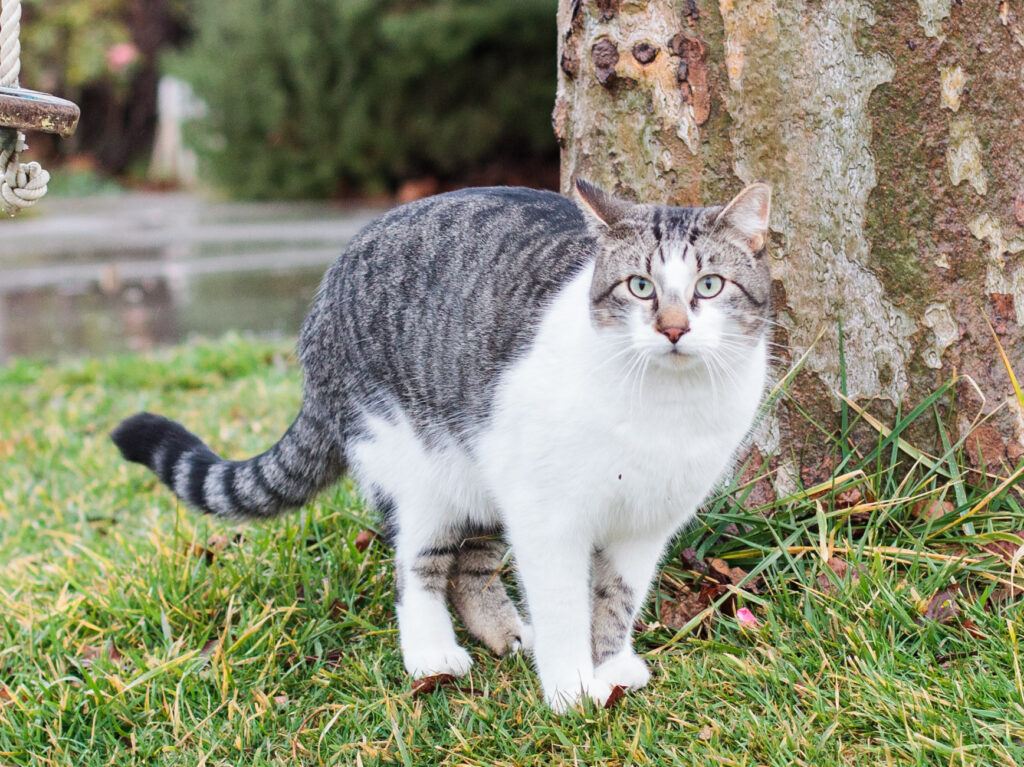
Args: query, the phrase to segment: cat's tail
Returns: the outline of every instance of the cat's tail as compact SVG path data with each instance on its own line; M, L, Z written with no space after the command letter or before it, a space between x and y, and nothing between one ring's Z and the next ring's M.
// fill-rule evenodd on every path
M280 440L266 452L246 461L231 461L220 458L197 437L178 423L144 411L126 419L110 435L126 460L146 465L183 501L196 509L221 517L244 519L269 518L303 505L326 486L336 480L346 470L336 431L326 418L321 418L307 402L298 416Z

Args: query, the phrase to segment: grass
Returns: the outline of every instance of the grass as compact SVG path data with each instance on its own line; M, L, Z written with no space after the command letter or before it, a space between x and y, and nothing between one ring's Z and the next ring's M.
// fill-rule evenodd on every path
M677 543L664 569L638 642L655 672L651 687L625 697L616 708L557 718L542 706L536 679L524 658L493 659L474 645L475 670L462 685L415 697L402 673L391 606L391 554L377 542L360 552L355 536L372 521L346 482L298 514L237 532L180 508L145 470L122 463L105 434L122 417L142 407L174 415L229 454L246 455L266 447L284 429L300 402L299 374L288 344L229 338L142 356L47 365L22 360L0 371L0 765L318 765L1018 765L1024 763L1024 607L1008 590L1024 573L1011 559L1024 518L1018 489L968 473L953 442L946 456L930 456L908 442L908 424L933 417L941 395L885 426L852 405L844 412L847 428L877 431L875 448L858 450L835 436L836 480L757 509L749 486L729 488ZM722 585L697 573L706 557L719 557L747 573L738 584ZM668 607L701 589L708 595L694 619L667 621ZM729 614L738 605L751 609L760 624L746 629Z

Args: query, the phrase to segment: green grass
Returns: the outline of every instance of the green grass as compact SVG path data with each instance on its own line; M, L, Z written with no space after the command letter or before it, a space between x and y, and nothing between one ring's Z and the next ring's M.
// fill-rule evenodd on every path
M119 419L143 407L179 418L224 452L241 457L267 447L284 429L300 403L300 376L289 345L230 338L149 355L48 365L17 361L0 373L0 765L252 765L275 764L534 765L1018 765L1024 763L1023 611L1021 600L995 598L1013 575L1011 564L981 547L1024 525L1018 491L987 494L998 480L969 484L955 445L937 462L904 441L910 420L933 419L938 397L906 415L869 451L833 442L841 482L811 497L801 492L766 509L750 508L748 487L733 487L675 544L637 642L655 672L650 688L628 696L615 708L558 718L543 708L536 679L524 658L494 659L474 645L475 670L461 686L414 697L401 669L391 605L391 554L377 542L361 553L353 541L370 520L350 484L343 484L297 515L235 532L181 508L146 470L122 462L105 435ZM694 630L667 629L658 622L659 606L698 581L678 555L691 546L698 557L719 556L763 579L755 594L749 577L733 594L759 617L760 628L744 629L721 608ZM945 622L923 614L931 597L955 581L957 614ZM907 499L919 493L950 501L949 513L937 520L921 519ZM849 562L842 579L825 564L830 556ZM866 427L853 407L845 415L850 429Z

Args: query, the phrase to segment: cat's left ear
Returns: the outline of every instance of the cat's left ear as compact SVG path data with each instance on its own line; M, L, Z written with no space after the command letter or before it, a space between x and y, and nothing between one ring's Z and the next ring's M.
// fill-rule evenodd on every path
M615 197L589 182L581 178L576 178L575 185L582 208L600 223L608 227L612 227L624 218L633 206L632 204Z
M740 237L751 252L756 254L764 248L767 241L771 201L771 187L761 181L746 186L716 217L716 223L726 227Z

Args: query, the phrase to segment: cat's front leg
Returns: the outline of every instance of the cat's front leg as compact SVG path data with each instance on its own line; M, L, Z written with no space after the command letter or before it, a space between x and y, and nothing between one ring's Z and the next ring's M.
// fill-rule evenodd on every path
M595 676L590 639L590 575L592 541L577 530L554 523L560 518L566 518L565 510L552 510L533 521L510 525L508 530L534 630L534 659L547 704L557 712L565 712L587 698L603 706L611 694L611 685Z
M645 686L649 680L650 674L646 664L633 650L631 638L633 623L643 604L651 581L667 541L667 536L651 536L608 543L594 552L592 572L593 609L592 622L592 645L595 676L613 686L635 689Z

